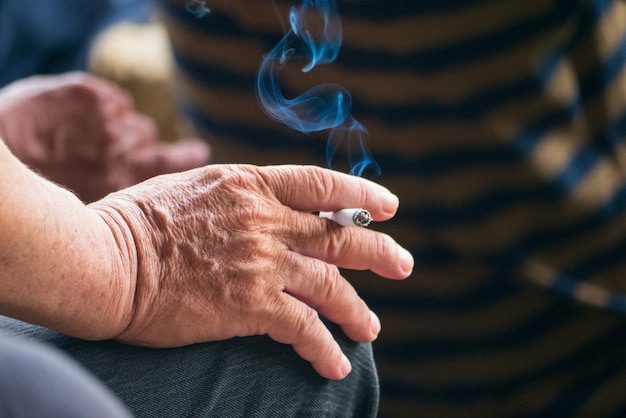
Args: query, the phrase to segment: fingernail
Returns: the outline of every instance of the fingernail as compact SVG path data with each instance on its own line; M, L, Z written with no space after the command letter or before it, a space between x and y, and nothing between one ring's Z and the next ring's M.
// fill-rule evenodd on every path
M352 368L351 364L349 360L345 355L346 354L342 354L341 367L342 374L344 377L348 375L352 370Z
M408 277L412 273L414 266L414 259L411 253L399 245L398 248L400 261L400 265L403 273Z
M399 198L392 193L385 189L381 194L380 198L382 203L383 209L384 212L390 215L395 215L399 205Z
M379 319L375 313L371 311L370 310L371 320L371 331L373 336L373 340L377 338L381 330L381 323Z

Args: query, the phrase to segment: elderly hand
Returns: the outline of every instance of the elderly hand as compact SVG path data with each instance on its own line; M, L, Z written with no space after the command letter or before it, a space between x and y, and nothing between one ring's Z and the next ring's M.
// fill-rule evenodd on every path
M0 135L17 157L50 179L71 189L84 201L93 201L109 193L134 184L156 175L186 170L205 164L210 156L207 145L196 139L173 144L160 144L154 121L135 112L130 96L112 84L85 74L72 73L66 75L50 77L33 77L14 83L0 91Z
M345 207L364 207L379 222L394 216L398 203L397 198L381 186L360 178L314 167L284 166L267 167L215 165L174 175L161 176L111 195L89 206L105 220L111 229L127 234L123 248L129 248L124 271L136 271L136 283L127 293L132 312L117 339L127 343L156 347L169 347L234 337L267 334L276 341L289 344L323 376L333 379L343 378L350 372L350 364L317 313L341 326L347 335L357 341L368 342L374 340L381 329L379 321L335 266L351 269L369 269L386 278L401 279L410 275L414 264L411 255L388 236L365 228L343 227L310 213L319 210L334 210Z

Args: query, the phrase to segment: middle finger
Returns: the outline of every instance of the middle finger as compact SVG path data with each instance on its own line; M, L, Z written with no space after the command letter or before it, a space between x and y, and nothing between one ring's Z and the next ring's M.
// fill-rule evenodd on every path
M359 270L370 270L383 277L394 279L404 279L409 275L412 269L412 261L410 255L403 249L388 235L365 228L349 226L341 226L330 220L320 218L316 215L296 211L292 211L291 217L284 216L285 235L289 248L303 255L323 261L344 268Z

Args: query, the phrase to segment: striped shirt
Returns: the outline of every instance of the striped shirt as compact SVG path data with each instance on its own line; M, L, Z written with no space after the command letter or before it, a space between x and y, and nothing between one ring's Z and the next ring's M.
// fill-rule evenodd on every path
M381 382L380 417L423 416L624 416L626 412L626 76L626 2L606 0L339 0L343 30L343 46L336 61L303 74L296 64L281 69L281 87L286 97L294 97L309 88L329 81L343 86L353 95L353 115L369 130L368 148L382 169L379 177L371 177L400 196L401 207L395 220L374 227L393 236L416 257L416 270L405 282L389 282L363 272L345 272L365 300L380 315L384 329L374 346ZM261 110L255 96L255 78L263 57L285 34L289 10L297 1L237 0L209 3L212 13L199 20L187 11L184 3L162 1L164 20L170 32L179 74L180 101L187 114L211 144L217 162L268 164L288 163L325 165L326 132L301 134L272 120ZM347 170L345 149L339 147L334 169Z

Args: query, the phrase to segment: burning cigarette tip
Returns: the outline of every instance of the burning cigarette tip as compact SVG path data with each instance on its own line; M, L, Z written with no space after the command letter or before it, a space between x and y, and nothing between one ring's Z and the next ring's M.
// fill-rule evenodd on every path
M320 212L319 216L323 218L329 219L343 226L350 226L367 227L371 222L373 220L369 211L359 208L349 208L331 212Z

